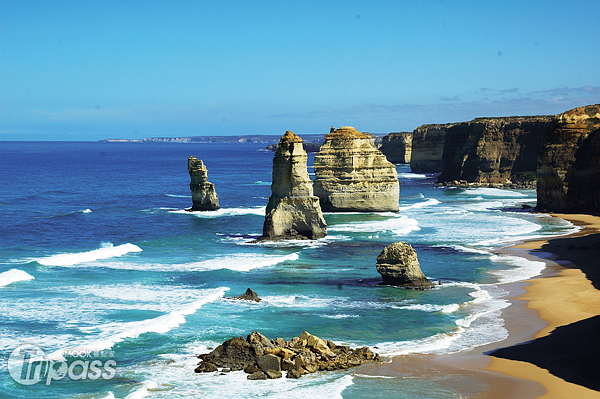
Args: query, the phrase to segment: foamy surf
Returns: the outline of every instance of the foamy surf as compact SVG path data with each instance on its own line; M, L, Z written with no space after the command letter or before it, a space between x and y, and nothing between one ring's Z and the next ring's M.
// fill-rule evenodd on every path
M213 211L197 211L191 212L184 210L170 210L169 213L182 214L192 215L195 217L212 219L211 218L227 217L227 216L231 217L249 215L256 215L264 217L266 211L266 207L262 207L239 208L221 208L217 210Z
M112 243L106 243L100 248L86 252L58 254L36 260L39 264L47 266L71 266L88 262L122 256L132 252L140 252L143 250L136 245L128 243L114 247Z
M536 276L540 275L546 266L545 262L529 260L525 258L516 256L496 255L492 255L490 259L494 262L506 265L511 266L509 269L495 270L488 272L491 274L498 277L500 283L502 284L528 280Z
M219 300L229 288L227 287L202 290L198 293L203 295L201 298L155 318L139 321L120 323L109 323L91 327L78 327L82 332L89 334L89 338L84 342L73 343L75 347L69 348L69 350L82 350L99 351L112 348L114 344L129 338L136 338L142 334L151 332L156 333L163 334L186 322L186 316L194 313L204 305ZM63 348L51 354L52 358L61 358L64 352Z
M0 273L0 287L6 286L15 282L33 280L35 277L31 275L24 271L17 269L11 269L7 271Z
M404 216L400 216L400 217L377 221L358 222L333 225L328 226L328 231L337 232L368 233L377 233L388 232L397 235L405 235L411 233L409 232L420 230L419 223L417 220Z

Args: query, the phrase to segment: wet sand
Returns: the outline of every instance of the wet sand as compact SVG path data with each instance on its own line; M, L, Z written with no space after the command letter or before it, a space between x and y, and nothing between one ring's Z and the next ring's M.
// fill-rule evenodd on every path
M526 282L507 284L501 287L509 291L511 305L502 312L509 335L506 340L476 348L475 350L447 355L426 355L414 354L394 357L390 363L366 366L359 374L419 378L455 392L462 397L483 399L534 398L600 398L600 217L587 215L573 215L553 214L585 228L571 235L547 240L533 240L499 252L544 261L547 265L542 275Z

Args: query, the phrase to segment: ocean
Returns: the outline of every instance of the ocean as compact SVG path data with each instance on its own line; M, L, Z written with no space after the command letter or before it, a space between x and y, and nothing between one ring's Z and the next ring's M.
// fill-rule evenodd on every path
M304 330L339 344L370 347L386 359L395 354L424 353L455 353L507 338L501 310L509 305L503 284L527 279L541 273L545 263L513 256L493 254L493 250L527 238L567 234L578 229L570 223L550 216L521 211L522 205L536 206L536 191L487 188L452 188L436 186L434 175L412 174L408 165L397 165L400 183L400 211L396 213L325 213L329 235L320 240L252 243L261 233L270 190L273 152L261 150L265 144L203 144L59 142L0 142L0 398L279 398L361 398L366 396L386 398L456 398L457 394L430 381L417 378L367 378L359 370L316 373L294 380L247 381L245 372L194 374L198 356L234 336L245 336L256 330L270 338L299 336ZM435 290L417 291L381 286L375 259L387 244L405 240L416 249L423 273L437 284ZM185 212L192 205L186 159L193 154L208 167L208 179L215 185L222 209L212 212ZM264 300L256 304L226 298L243 294L250 287ZM44 359L28 370L24 358L46 355ZM309 154L309 173L314 179L313 154Z

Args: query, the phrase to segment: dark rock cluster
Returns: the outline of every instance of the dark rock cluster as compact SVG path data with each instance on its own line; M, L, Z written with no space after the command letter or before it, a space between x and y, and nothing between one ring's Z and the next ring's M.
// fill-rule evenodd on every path
M248 374L247 378L252 380L281 378L286 371L286 378L298 378L305 374L313 373L317 371L331 371L358 366L365 363L381 361L379 355L375 354L367 347L351 349L347 346L337 345L331 341L326 341L305 331L299 336L286 341L281 338L271 340L255 330L245 339L241 337L234 337L226 341L211 352L197 356L202 360L195 369L196 373L221 371L226 372L242 370Z

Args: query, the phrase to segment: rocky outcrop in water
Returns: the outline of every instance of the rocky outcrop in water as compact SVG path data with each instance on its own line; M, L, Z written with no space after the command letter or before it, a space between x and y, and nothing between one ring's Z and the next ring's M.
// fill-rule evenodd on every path
M441 182L458 181L463 180L469 183L474 183L494 185L517 185L523 187L535 187L535 173L537 166L537 158L546 136L552 130L552 116L528 116L523 117L477 118L472 121L456 124L446 130L443 158L443 170L437 181Z
M230 297L224 299L241 300L252 301L256 302L260 302L262 299L258 297L257 293L255 293L252 289L248 288L247 289L246 291L242 296Z
M327 134L319 152L315 156L314 164L315 170L314 193L319 197L322 210L326 212L343 212L356 211L360 212L399 211L399 184L396 169L374 145L372 138L351 127L342 127Z
M410 165L413 173L440 173L443 168L443 157L445 138L447 130L457 124L453 123L447 124L432 124L419 126L413 132L412 137L411 156Z
M287 378L298 378L303 375L318 371L346 369L370 362L380 362L380 358L367 347L351 349L347 346L337 345L331 341L326 341L305 331L299 336L285 342L282 338L271 340L254 330L246 339L242 337L234 337L226 341L210 353L198 355L201 360L194 372L212 372L220 370L225 372L242 370L250 375L246 377L251 380L273 379L282 377L282 371L287 373Z
M600 213L600 104L596 104L573 109L556 116L553 121L553 129L548 135L540 156L537 171L538 177L537 188L538 210L574 213L580 212L587 213Z
M412 133L408 132L401 132L397 133L389 133L383 137L379 150L385 155L389 162L396 164L410 164L411 160L412 144Z
M201 160L195 158L193 155L188 158L188 169L191 180L190 184L190 188L192 196L193 206L185 210L190 211L202 211L219 210L219 200L213 183L208 182L207 175L207 169Z
M425 276L421 271L419 262L415 251L410 245L405 242L397 242L386 246L377 258L377 272L381 274L383 280L383 284L418 289L432 288L433 284Z
M303 140L291 131L287 131L280 140L277 151L274 156L273 161L272 193L267 206L262 239L316 239L326 236L326 223L323 217L318 197L314 196L312 184L307 171L307 155L303 148Z

